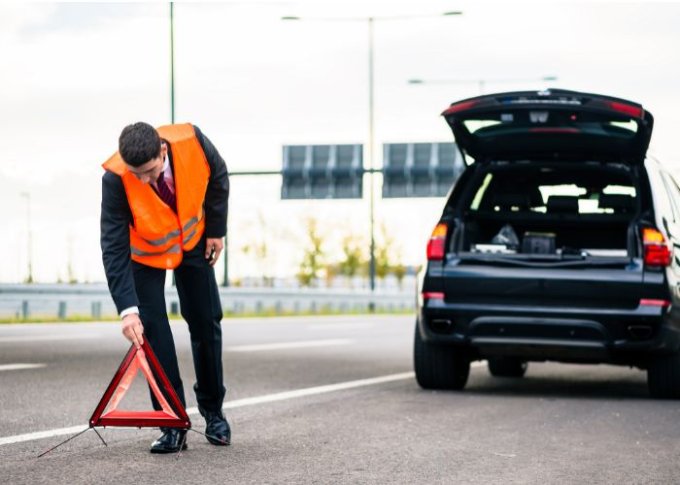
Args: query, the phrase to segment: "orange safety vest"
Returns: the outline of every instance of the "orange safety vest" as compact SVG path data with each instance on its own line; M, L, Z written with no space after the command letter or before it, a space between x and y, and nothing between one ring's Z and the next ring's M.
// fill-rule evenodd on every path
M157 128L160 137L168 142L172 157L177 213L167 206L149 184L144 184L129 170L118 151L102 165L105 169L119 175L122 179L133 218L133 222L130 226L131 259L147 266L163 269L174 269L181 263L183 252L194 248L204 233L205 225L203 207L210 174L210 168L203 150L191 124L176 124Z

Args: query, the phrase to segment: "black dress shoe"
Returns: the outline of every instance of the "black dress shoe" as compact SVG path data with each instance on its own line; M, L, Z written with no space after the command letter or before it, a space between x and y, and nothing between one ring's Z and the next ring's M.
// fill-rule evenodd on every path
M157 440L152 443L150 450L151 453L173 453L188 449L187 448L186 439L186 430L171 428L162 428L163 433Z
M231 433L230 427L221 411L217 412L206 412L204 416L206 421L206 434L207 439L211 444L219 446L225 446L230 445Z

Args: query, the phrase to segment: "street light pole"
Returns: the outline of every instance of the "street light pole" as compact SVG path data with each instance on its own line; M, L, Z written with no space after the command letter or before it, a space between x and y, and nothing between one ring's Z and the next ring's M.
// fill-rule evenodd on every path
M175 124L175 97L174 74L174 2L170 2L169 21L170 19L170 118L171 124ZM171 277L171 285L176 287L176 280L174 270Z
M32 234L31 213L30 192L22 192L20 195L26 199L27 215L27 247L28 269L28 274L26 279L26 283L33 283L32 260Z
M170 2L170 92L171 124L175 124L175 105L174 72L174 2Z
M369 75L368 83L369 85L369 125L368 148L368 166L370 171L369 176L369 194L370 242L369 281L371 295L371 299L369 303L369 312L375 312L375 304L373 297L375 290L376 267L375 254L374 206L374 165L374 18L370 16L367 20L368 24L368 47Z

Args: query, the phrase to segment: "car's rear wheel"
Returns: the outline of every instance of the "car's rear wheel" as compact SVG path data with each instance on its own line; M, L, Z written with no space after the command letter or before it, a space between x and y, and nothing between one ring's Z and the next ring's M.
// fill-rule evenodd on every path
M648 386L650 394L653 398L668 399L680 399L680 351L675 353L655 358L650 363L647 370L648 376Z
M528 364L527 362L517 358L511 357L493 357L488 359L488 369L492 376L499 377L504 377L519 378L524 376L527 370Z
M414 344L414 366L417 382L423 389L438 389L459 390L464 388L468 379L470 368L470 360L465 354L465 348L450 346L443 346L424 342L416 325Z

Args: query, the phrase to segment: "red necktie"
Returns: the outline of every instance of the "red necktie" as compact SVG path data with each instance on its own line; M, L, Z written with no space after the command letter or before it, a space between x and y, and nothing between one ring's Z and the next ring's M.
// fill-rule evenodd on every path
M157 181L157 186L159 195L162 200L176 212L176 199L175 195L170 188L166 183L164 179L164 172L162 171Z

